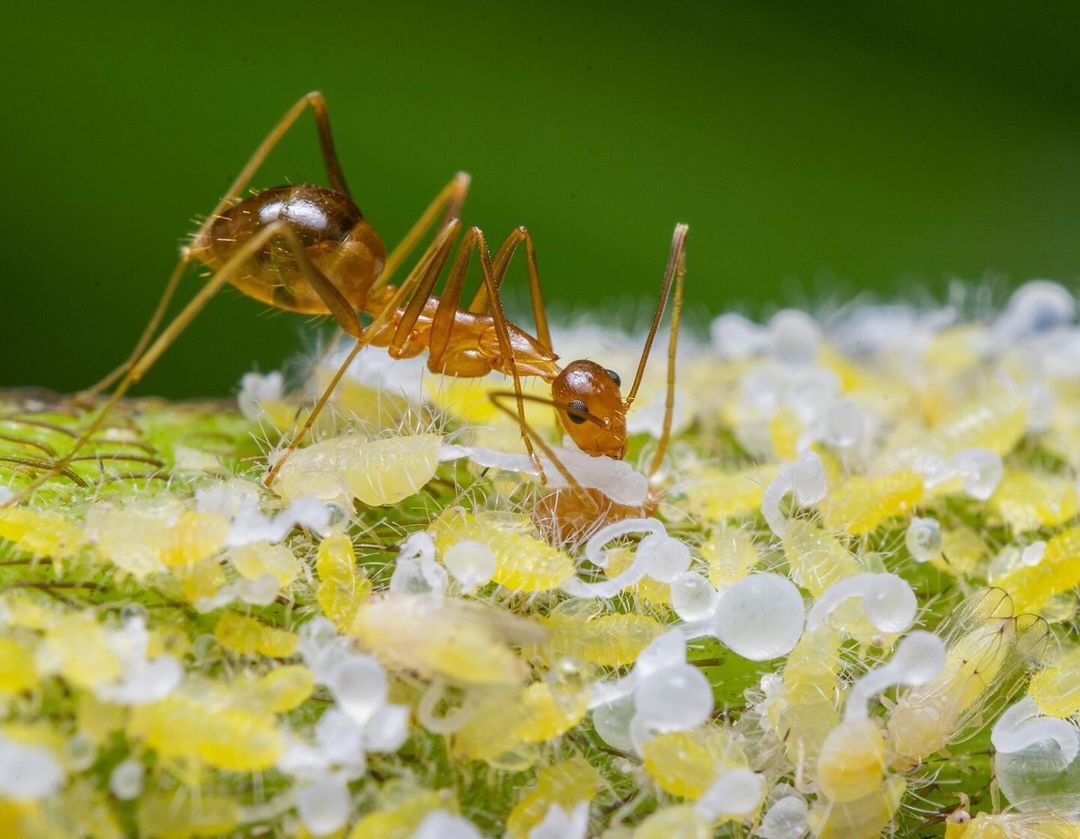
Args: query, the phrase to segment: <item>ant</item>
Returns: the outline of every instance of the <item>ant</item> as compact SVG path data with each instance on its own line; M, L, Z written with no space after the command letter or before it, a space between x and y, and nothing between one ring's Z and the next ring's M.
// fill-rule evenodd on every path
M651 471L658 468L669 440L674 397L674 357L685 267L685 224L676 226L658 305L627 398L621 398L619 375L590 360L575 360L560 370L552 349L532 237L525 227L515 228L491 257L483 231L473 226L463 233L458 215L469 187L469 175L459 172L440 192L389 256L379 237L353 201L336 155L325 98L311 91L289 109L260 144L229 189L186 246L143 333L128 360L82 395L92 396L120 379L116 387L71 449L9 504L19 500L54 474L60 473L95 433L116 403L149 369L217 291L229 283L247 295L284 311L331 316L355 343L302 425L264 479L268 487L307 433L355 356L366 345L385 347L393 358L411 357L428 350L428 369L438 374L477 378L496 370L512 377L514 390L490 393L495 405L518 420L524 444L544 481L546 475L532 444L534 440L573 488L579 485L525 420L525 400L551 404L574 444L589 454L623 458L627 445L626 414L634 400L672 287L676 290L669 347L666 415ZM241 195L270 152L310 105L316 122L329 188L308 184L267 188L243 199ZM536 338L508 322L498 293L512 256L524 244ZM151 341L186 267L195 260L214 272L175 318ZM432 242L399 287L388 282L441 213L443 222ZM466 309L460 305L472 251L478 252L484 282ZM539 376L552 385L551 400L521 393L523 376ZM460 236L462 240L439 299L432 292ZM516 413L502 403L509 396L516 401ZM372 319L364 326L358 312Z

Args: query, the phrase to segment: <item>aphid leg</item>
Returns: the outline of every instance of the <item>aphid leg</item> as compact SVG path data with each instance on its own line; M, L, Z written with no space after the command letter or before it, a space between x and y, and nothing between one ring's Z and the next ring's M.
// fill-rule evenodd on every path
M264 485L271 486L284 464L299 445L313 425L346 371L361 349L369 344L386 324L399 310L409 296L420 286L431 286L445 264L460 229L460 221L454 218L442 228L421 259L399 287L392 298L373 321L357 335L354 345L337 369L302 426L264 478Z
M685 239L688 228L686 224L676 224L671 247L656 310L646 339L631 388L624 402L624 406L628 410L638 391L650 353L653 342L661 321L671 289L677 275L681 278L684 272L685 256Z
M319 91L312 91L297 101L281 118L255 150L234 181L191 239L199 238L224 208L240 196L268 155L292 127L309 104L312 109L320 139L320 145L329 182L333 189L348 195L348 190L335 149L325 99ZM152 315L129 357L120 365L99 381L79 393L79 397L93 396L107 388L122 377L143 353L157 329L173 296L190 258L185 246L166 284Z
M669 338L667 358L667 374L664 416L662 430L647 475L650 480L660 468L669 443L673 419L675 395L677 342L684 295L685 265L685 235L687 229L685 225L678 225L675 231L669 263L669 271L674 260L675 274L674 295L671 319L669 326ZM652 326L655 333L658 317ZM666 275L664 296L666 297L667 277ZM643 355L642 366L646 359Z
M124 395L152 366L206 305L214 294L227 283L234 271L250 259L275 238L282 239L295 257L304 275L321 296L334 316L345 330L360 334L361 330L359 320L343 296L311 263L295 235L285 222L275 222L257 233L231 256L177 315L129 370L94 418L65 454L22 491L0 506L17 504L51 477L64 472L79 452L98 430L112 409Z

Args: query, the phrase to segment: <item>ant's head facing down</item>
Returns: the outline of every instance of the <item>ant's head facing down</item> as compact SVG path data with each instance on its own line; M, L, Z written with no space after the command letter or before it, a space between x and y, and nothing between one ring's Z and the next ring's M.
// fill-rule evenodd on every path
M578 360L567 365L552 382L552 393L559 416L566 431L580 449L592 455L604 455L618 459L624 458L627 444L626 406L621 397L620 388L621 382L618 374L592 361Z

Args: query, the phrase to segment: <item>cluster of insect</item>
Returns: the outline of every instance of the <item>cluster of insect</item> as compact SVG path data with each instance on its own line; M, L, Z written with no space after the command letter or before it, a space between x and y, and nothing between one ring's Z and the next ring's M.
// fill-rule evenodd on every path
M323 96L311 92L285 113L182 253L153 316L127 362L66 403L6 395L0 402L0 825L3 835L183 836L237 834L473 839L485 834L536 839L704 839L716 835L785 839L943 834L951 839L1080 836L1080 653L1075 631L1080 579L1080 390L1057 360L1080 348L1073 297L1053 284L1029 283L991 323L964 322L954 310L854 309L827 338L812 317L784 310L766 326L723 314L685 372L692 386L675 390L687 227L677 224L644 347L618 354L637 367L625 393L618 373L587 359L560 365L545 312L533 239L522 226L492 251L483 232L460 223L469 178L456 175L390 253L354 203L337 159ZM245 376L238 414L134 402L124 396L226 283L277 309L333 317L348 344L325 353L307 387L286 394L279 374ZM309 108L314 113L329 183L244 192L268 154ZM401 379L422 355L435 378L510 380L486 394L487 438L460 412L388 390L371 363ZM510 322L499 296L516 251L524 250L535 335ZM164 320L184 272L199 262L211 275L172 321ZM670 301L666 375L649 378L646 366ZM483 279L468 304L463 295L474 255ZM636 423L630 406L652 399L653 419ZM271 440L268 453L251 450L253 432Z

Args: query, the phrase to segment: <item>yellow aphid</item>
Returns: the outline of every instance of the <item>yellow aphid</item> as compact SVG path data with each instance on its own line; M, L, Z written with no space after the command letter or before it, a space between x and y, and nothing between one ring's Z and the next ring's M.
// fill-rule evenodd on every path
M79 732L83 734L99 745L112 733L123 729L127 718L127 709L121 705L100 701L90 691L80 693L77 715Z
M695 799L700 797L721 773L734 769L748 767L748 762L744 751L727 731L718 727L702 731L685 731L660 734L647 741L642 752L644 767L652 779L666 792L685 798Z
M390 666L417 671L426 676L439 675L456 684L475 685L505 685L522 683L527 673L526 664L511 650L511 645L536 644L546 637L539 626L505 612L466 602L419 595L385 595L360 603L351 631L362 644Z
M1010 471L1006 473L989 502L991 509L995 510L1015 532L1025 532L1047 526L1057 526L1074 517L1078 510L1078 500L1075 481L1058 475L1043 474L1027 471Z
M818 756L816 779L819 787L824 795L833 802L852 802L872 795L882 785L886 766L886 744L880 728L871 719L846 720L831 730L823 743Z
M233 549L229 554L229 560L239 575L249 580L255 580L267 573L277 579L279 586L285 587L295 580L299 574L301 567L300 562L290 549L282 544L273 544L263 541L258 541Z
M716 587L731 585L737 582L753 570L762 557L749 531L725 525L715 529L701 545L701 553L707 564L709 581Z
M932 443L942 447L941 455L951 455L963 450L973 448L986 448L1002 456L1009 454L1026 432L1027 411L1024 401L1011 393L1001 392L976 402L964 404L953 413L945 417L931 433Z
M177 578L180 583L180 590L184 599L190 603L195 603L204 598L211 598L225 584L227 579L221 564L217 560L208 559L192 565L174 569L173 576Z
M789 408L781 408L771 419L768 427L774 455L778 461L787 461L796 459L799 455L798 448L798 441L803 429L803 425L796 413Z
M353 623L359 603L368 597L371 591L371 580L357 572L355 552L351 540L343 533L334 533L323 539L319 546L316 562L316 572L319 581L316 590L316 598L322 611L340 633L348 633Z
M1075 646L1051 664L1034 675L1029 685L1029 693L1042 714L1060 718L1070 717L1080 713L1080 646Z
M114 681L120 676L120 665L108 642L105 630L90 613L75 613L60 618L48 630L38 650L36 660L38 668L47 672L58 672L75 686L92 689Z
M814 597L818 597L836 581L858 574L862 570L855 558L839 542L834 536L809 521L801 519L790 519L787 524L787 531L783 539L783 549L795 581L810 592Z
M228 519L221 515L187 510L177 499L155 498L151 499L137 499L120 507L99 505L90 509L86 519L86 531L101 556L139 580L151 573L163 571L166 567L183 568L194 565L210 557L223 546L229 525Z
M579 803L591 801L602 780L600 774L583 758L578 756L540 770L534 787L519 800L508 816L506 826L508 834L515 839L527 839L531 830L543 820L551 806L557 806L570 813Z
M21 591L9 591L0 596L0 606L11 624L29 629L44 630L51 626L60 618L62 614L54 601L44 599L44 596L37 592Z
M619 613L594 616L578 614L572 605L555 610L543 622L550 632L549 640L541 650L549 662L561 657L569 657L583 662L614 667L632 664L643 649L663 631L664 626L648 615Z
M311 671L301 665L286 665L274 668L259 679L255 690L256 700L266 710L272 713L282 713L292 710L305 702L314 690L314 679Z
M1017 688L1030 660L1044 646L1048 631L1045 622L1029 614L1014 616L1012 603L1003 591L991 589L953 614L942 634L949 638L943 670L928 683L908 689L900 694L888 720L887 729L893 751L900 759L896 761L901 768L936 753L952 740L963 737L970 722L982 723L980 709L988 702L1004 703Z
M443 439L434 433L376 439L368 439L362 435L348 434L319 442L296 451L284 465L273 487L286 500L307 496L349 505L356 499L369 506L393 505L416 493L434 477L438 464L438 451Z
M298 638L295 633L269 626L253 618L233 612L227 612L219 619L214 632L215 637L222 646L231 651L247 655L257 654L274 658L286 657L293 653L298 643Z
M37 670L34 664L33 656L25 646L12 638L0 638L0 692L17 692L33 688L37 681Z
M238 827L240 820L240 806L233 798L179 791L170 794L160 793L148 793L139 799L136 818L140 835L158 837L162 839L183 839L194 836L218 836L230 833Z
M811 809L808 819L812 834L819 839L880 839L895 816L906 789L906 781L899 777L890 777L874 792L863 798L848 802L820 802Z
M779 468L774 466L764 466L728 472L707 468L703 468L690 479L686 492L687 509L693 515L706 521L719 522L732 518L740 518L754 514L759 508L764 490L775 477Z
M428 814L438 810L455 810L455 801L444 791L419 791L408 795L393 805L361 817L348 834L348 839L410 839Z
M1052 597L1080 586L1080 528L1071 528L1056 535L1048 541L1041 561L1034 567L1021 565L994 582L1011 595L1018 611L1039 612Z
M826 624L806 632L788 656L782 678L783 694L778 701L769 703L769 717L778 734L784 742L788 758L793 763L812 771L821 746L828 734L839 722L837 707L839 690L838 685L840 641L839 633Z
M544 591L556 588L574 573L574 564L566 553L549 545L534 535L535 529L528 517L487 512L471 514L460 508L453 508L444 512L432 525L431 534L437 549L441 552L460 541L475 541L487 546L495 554L496 563L493 580L506 588L525 592Z
M454 758L480 760L495 763L512 754L511 760L522 760L521 755L525 754L524 765L515 768L525 768L532 762L530 747L519 738L519 730L524 716L520 706L521 692L500 690L486 695L477 701L467 722L450 737L450 753Z
M945 839L1076 839L1080 834L1080 821L1070 820L1053 812L1014 813L997 814L979 813L974 818L958 819L951 817L946 821Z
M0 539L8 540L21 550L40 558L52 558L61 559L75 555L86 541L82 529L62 516L55 513L17 507L13 508L0 508Z
M95 787L89 779L81 778L68 786L62 794L62 813L56 814L58 821L66 822L61 830L66 829L69 835L87 836L96 839L123 839L124 835L110 807L109 799L105 793Z
M158 702L134 707L128 725L128 735L142 741L164 758L193 758L218 768L233 771L256 771L268 769L276 763L283 750L282 739L271 714L223 703L220 690L201 693L178 693Z
M522 718L515 731L515 737L523 743L542 742L556 737L568 731L580 722L586 714L588 696L584 693L574 694L552 690L551 686L544 682L537 682L528 686L521 696L520 707Z
M956 577L967 577L974 573L979 565L989 554L989 548L984 539L972 528L964 526L958 528L945 530L942 535L942 547L940 553L931 559L931 565Z
M977 342L977 331L971 324L947 328L934 336L924 351L923 360L928 368L940 373L958 374L977 364L980 358Z
M709 819L697 812L692 805L678 805L660 809L648 816L633 832L633 839L710 839L715 834Z
M909 471L901 471L877 478L854 476L848 478L831 491L825 503L824 520L826 527L845 530L855 536L871 532L883 521L907 514L922 500L924 487L922 475Z

